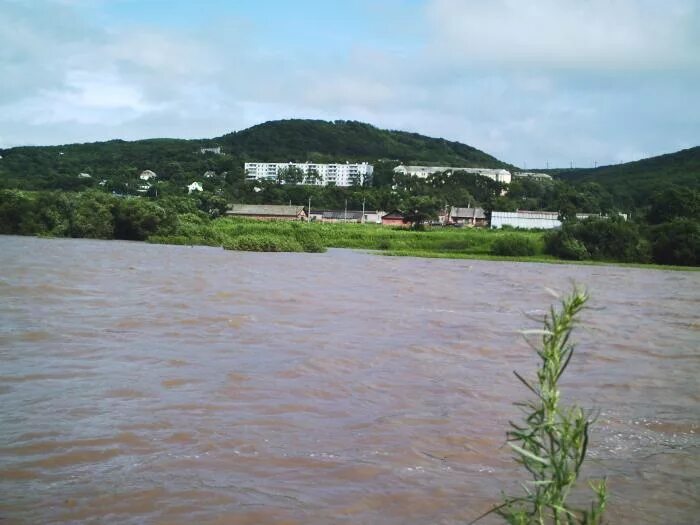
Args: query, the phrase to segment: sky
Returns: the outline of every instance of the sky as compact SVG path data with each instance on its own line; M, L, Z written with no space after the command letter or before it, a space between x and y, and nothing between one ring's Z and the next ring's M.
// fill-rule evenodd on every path
M700 145L700 0L246 0L0 0L0 147L162 137L209 138L271 120L287 118L358 120L383 128L406 130L463 142L522 168L585 167L630 161Z

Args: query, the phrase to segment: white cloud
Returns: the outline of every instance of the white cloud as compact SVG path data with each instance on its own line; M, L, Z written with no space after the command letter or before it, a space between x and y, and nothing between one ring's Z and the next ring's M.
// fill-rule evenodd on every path
M68 71L64 82L59 88L43 90L36 95L25 98L14 103L0 107L0 114L4 120L24 121L33 125L42 125L55 123L94 124L126 122L158 109L162 109L163 105L146 102L137 86L129 85L115 73L105 72Z
M462 141L514 164L543 165L613 161L636 152L667 152L700 136L700 104L696 87L700 79L699 13L692 0L580 0L462 0L427 0L424 8L406 9L402 0L367 8L375 27L388 27L384 40L359 40L353 45L329 48L319 39L313 46L291 45L264 32L265 23L252 24L222 15L202 26L168 27L157 20L113 25L98 16L100 2L89 0L55 0L38 3L9 2L0 12L0 134L7 143L45 143L162 136L209 137L277 118L357 119L392 129L403 129Z
M142 72L157 75L165 79L173 80L177 78L202 78L216 73L220 70L220 65L206 45L188 36L168 34L156 31L149 27L141 27L111 35L111 41L95 54L126 67L138 69Z
M497 66L514 65L599 70L603 68L647 69L691 68L700 66L700 13L694 0L528 0L432 0L427 9L428 18L436 33L435 52L451 59L469 60Z

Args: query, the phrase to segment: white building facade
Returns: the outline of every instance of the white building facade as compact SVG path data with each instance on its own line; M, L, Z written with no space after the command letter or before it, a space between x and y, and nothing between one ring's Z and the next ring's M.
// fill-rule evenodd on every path
M220 146L215 146L217 147L201 147L200 149L200 153L202 154L211 153L215 154L220 155L222 154L222 150Z
M426 178L434 173L463 171L464 172L476 174L483 176L504 184L510 184L512 179L512 175L509 171L504 169L482 168L457 167L445 166L412 166L400 165L393 169L395 174L400 174L422 178Z
M515 177L528 178L543 181L551 181L552 177L548 174L535 172L517 172L513 173L514 178Z
M530 229L556 229L561 227L561 223L558 212L534 211L522 211L510 212L492 211L491 216L491 228L498 229L507 226L515 228Z
M202 192L203 190L202 184L199 182L195 181L193 182L187 186L189 195L195 191Z
M258 180L277 180L280 171L291 168L297 168L303 173L305 178L303 184L309 184L321 186L332 185L346 187L354 185L363 185L371 180L373 172L373 166L365 162L353 164L347 163L328 164L324 163L280 163L246 162L244 168L247 180L251 181ZM314 173L318 177L313 177Z
M524 229L557 229L561 227L562 223L559 219L559 212L517 210L516 212L510 212L492 211L491 216L491 228L497 229L506 226ZM607 218L597 214L577 213L575 217L579 220L584 220L590 217L594 217Z

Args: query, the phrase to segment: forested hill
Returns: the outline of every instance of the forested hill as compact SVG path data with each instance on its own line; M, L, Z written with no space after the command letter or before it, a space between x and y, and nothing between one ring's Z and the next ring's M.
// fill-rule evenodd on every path
M368 124L354 121L330 121L293 119L268 122L215 139L234 155L245 156L265 161L276 161L285 160L321 162L339 160L371 161L382 160L393 160L408 164L429 164L483 167L509 167L505 163L473 147L458 142L433 138L415 133L380 129Z
M156 172L161 179L199 178L207 170L242 175L242 164L246 161L301 161L326 162L363 161L376 162L380 159L395 162L488 167L509 167L505 163L479 150L464 144L400 131L382 130L368 124L351 121L338 121L332 122L296 119L267 122L241 131L210 139L187 140L173 139L153 139L134 141L115 140L102 142L56 146L28 146L0 150L0 187L23 187L29 189L78 189L87 182L76 177L81 173L90 174L93 179L111 179L132 178L147 168ZM200 152L200 148L221 146L223 155Z
M603 166L592 169L579 169L555 171L551 171L557 178L565 180L574 184L588 183L592 182L600 184L614 196L618 202L623 202L628 206L643 205L654 194L674 185L688 189L700 190L700 146L637 161L617 165Z

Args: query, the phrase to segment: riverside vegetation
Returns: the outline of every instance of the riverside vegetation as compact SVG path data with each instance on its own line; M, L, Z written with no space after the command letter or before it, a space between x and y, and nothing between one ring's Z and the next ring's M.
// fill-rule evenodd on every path
M558 383L575 353L570 338L576 319L588 300L586 292L575 287L573 292L563 300L559 311L551 307L549 315L545 317L543 329L525 332L525 334L541 334L541 344L533 347L540 359L535 381L529 381L515 371L515 376L533 395L535 399L515 404L523 410L523 422L510 422L510 429L507 433L507 441L516 455L515 460L526 469L532 479L523 485L524 496L506 497L504 503L494 508L485 515L496 513L512 525L576 524L595 525L601 523L607 500L606 480L589 483L596 496L588 508L574 508L567 501L578 480L588 450L590 425L594 421L578 406L564 407L561 403L561 394Z
M174 244L220 246L231 250L320 252L329 247L379 250L387 254L436 257L495 258L540 261L568 260L699 265L700 241L697 202L688 202L687 210L675 208L662 213L662 206L657 205L659 224L648 225L615 218L565 222L561 230L548 232L508 229L498 230L438 227L415 230L367 224L342 224L263 221L217 217L226 204L206 195L194 197L165 196L156 198L122 197L95 190L83 192L32 192L17 190L0 190L0 234L135 240ZM657 202L666 202L661 194Z

